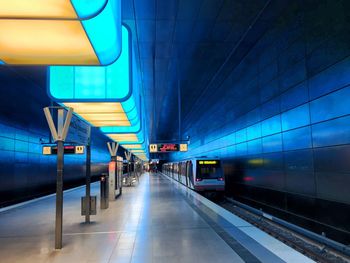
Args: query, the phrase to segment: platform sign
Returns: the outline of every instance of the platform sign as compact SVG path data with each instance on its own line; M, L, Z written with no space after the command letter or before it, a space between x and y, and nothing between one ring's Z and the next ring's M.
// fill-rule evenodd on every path
M83 145L76 146L72 145L65 145L64 148L64 154L84 154L85 152L85 146ZM43 146L43 147L42 151L43 155L57 155L57 146Z
M165 144L158 144L158 152L174 152L179 151L179 146L178 144L174 144L169 143Z
M166 143L162 144L151 144L149 145L150 153L159 153L176 152L180 151L182 152L186 152L188 148L187 145L188 144L179 144L169 143Z
M188 145L186 144L180 144L180 152L187 152L188 150Z
M75 154L84 154L84 152L85 146L81 146L83 145L79 146L75 146Z
M91 126L87 123L75 115L72 116L70 127L67 135L66 142L79 144L86 145L90 142L89 141L91 130Z
M49 146L43 146L42 150L42 154L45 155L51 155L52 153L51 152L51 148L53 147Z
M158 149L157 144L151 144L149 145L150 153L155 153L159 150L156 149Z

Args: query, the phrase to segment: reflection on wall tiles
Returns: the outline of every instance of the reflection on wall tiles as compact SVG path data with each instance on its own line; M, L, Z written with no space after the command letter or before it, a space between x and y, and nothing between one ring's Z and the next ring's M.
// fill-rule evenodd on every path
M298 171L294 172L295 171L286 171L286 189L288 192L295 193L312 196L315 192L316 188L315 189L315 184L314 173L312 172L302 172L302 173Z
M276 153L271 153L265 154L263 155L264 165L264 169L267 170L283 170L284 165L283 162L283 153L279 152L274 152Z
M246 142L245 141L247 140L247 136L246 129L242 129L242 130L236 132L236 143Z
M278 64L276 63L272 63L267 67L262 68L262 70L259 75L259 81L260 85L264 85L272 80L276 77L278 76Z
M262 119L265 119L280 113L280 97L275 97L277 98L272 99L269 101L265 103L261 106L261 115Z
M257 138L260 138L261 136L261 124L260 122L256 124L248 127L247 130L247 139L250 140Z
M349 67L350 69L350 59L349 57L345 59L319 73L310 79L309 81L310 99L314 99L330 92L341 88L345 86L350 84Z
M305 60L303 60L291 66L290 66L288 70L281 75L279 79L280 83L280 90L284 91L296 85L305 80L306 76Z
M1 203L37 195L41 192L46 193L47 190L54 190L56 166L56 155L46 156L42 155L42 146L39 139L43 138L47 142L48 138L42 134L48 134L48 132L30 131L25 128L13 127L7 124L1 123L0 126L0 182L11 182L11 184L0 184L0 189ZM85 173L83 167L85 163L85 155L66 155L64 160L65 164L65 186L72 181L83 180ZM92 160L93 174L99 173L105 169L105 165L110 158L105 147L104 139L95 136L96 141L93 141L92 152ZM1 194L10 191L18 191L16 195L7 194L4 198Z
M310 109L311 119L312 123L323 121L348 114L350 114L350 87L339 90L315 100L310 103Z
M275 79L271 81L270 82L260 86L260 98L262 104L275 96L279 94L279 84L278 79Z
M317 172L315 173L317 180L317 197L319 198L331 200L338 201L345 203L349 203L350 197L349 184L350 186L350 173L322 172Z
M284 152L284 161L285 169L286 171L302 173L309 172L313 172L314 167L313 154L313 150L311 149L305 149L307 150L291 151Z
M265 136L281 132L281 126L280 115L278 115L263 121L262 124L262 135Z
M228 171L228 178L237 172L233 167L239 167L238 171L248 178L234 181L238 185L247 184L289 193L307 195L313 198L323 198L350 204L350 197L342 190L336 195L335 190L342 180L347 183L345 176L350 174L349 158L350 154L350 51L347 20L341 11L341 5L330 3L319 5L317 10L306 8L307 12L300 11L300 16L291 12L286 13L289 17L281 16L279 27L269 29L238 67L232 70L228 78L234 85L221 86L222 94L230 94L229 98L223 96L212 102L215 115L227 115L225 122L203 136L196 127L206 127L208 121L191 119L191 128L183 132L200 138L208 136L213 139L206 143L199 140L190 145L190 150L186 153L172 154L173 158L177 160L198 155L204 151L208 156L216 154L223 159ZM338 19L334 20L322 15L329 12L329 5ZM332 185L327 191L327 185L330 181ZM249 192L243 192L247 196L252 196ZM337 28L337 32L333 32L332 28Z
M282 122L282 130L284 131L308 125L310 124L309 104L305 104L301 106L300 106L288 111L283 113L281 116Z
M27 141L15 140L15 151L28 152L28 143Z
M283 133L283 146L285 151L310 148L312 146L311 137L311 130L309 126L308 126L306 127L305 127L289 131Z
M245 142L246 143L241 143L236 145L236 155L238 156L242 156L247 154L247 143Z
M279 134L271 135L272 136L263 137L262 141L263 147L263 152L265 153L282 151L282 137L280 133Z
M1 137L10 138L14 138L15 136L15 129L9 126L5 125L4 125L0 123L0 139ZM1 142L0 144L1 146Z
M302 38L301 38L294 42L282 53L281 54L278 59L279 71L283 73L286 69L290 68L290 65L293 65L299 61L304 58L304 43Z
M304 82L289 90L281 95L281 111L285 111L291 109L307 102L308 102L308 89L307 84L308 83Z
M342 173L347 173L350 169L350 164L349 160L350 152L350 145L344 145L342 146L332 147L318 148L314 149L314 167L315 171L320 172L326 172L333 173L331 172Z
M14 149L15 141L12 139L5 137L0 137L0 150L2 150L13 151Z
M247 145L248 149L248 155L258 154L262 153L262 141L260 137L259 139L251 140L253 141L248 141Z
M343 117L328 121L312 125L313 141L313 147L320 147L336 145L343 144L350 144L350 116L345 116L347 117Z

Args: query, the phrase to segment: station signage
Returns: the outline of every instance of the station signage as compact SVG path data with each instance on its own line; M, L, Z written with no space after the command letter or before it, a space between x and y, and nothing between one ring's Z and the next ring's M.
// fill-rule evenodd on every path
M66 141L67 143L76 144L88 145L90 137L91 129L90 125L75 115L73 115L71 121L68 134L67 135Z
M168 143L164 143L162 144L151 144L149 145L150 153L162 153L173 152L177 152L179 151L184 152L188 150L187 144L178 144Z
M85 146L81 145L77 146L71 145L67 145L65 146L64 147L64 154L84 154L85 150ZM57 146L43 146L43 147L42 151L43 155L57 155Z

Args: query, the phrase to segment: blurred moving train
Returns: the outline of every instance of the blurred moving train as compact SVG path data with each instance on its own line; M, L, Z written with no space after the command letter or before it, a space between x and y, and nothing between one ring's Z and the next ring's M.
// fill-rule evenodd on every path
M162 169L163 173L168 176L188 187L196 191L224 191L225 187L225 181L220 159L214 159L194 158L180 162L169 163L163 164Z

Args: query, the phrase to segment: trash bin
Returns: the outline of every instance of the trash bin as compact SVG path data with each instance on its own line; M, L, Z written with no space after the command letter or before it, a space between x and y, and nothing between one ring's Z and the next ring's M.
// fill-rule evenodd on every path
M109 186L108 181L109 179L107 174L102 174L100 180L100 205L101 209L107 209L109 206Z

